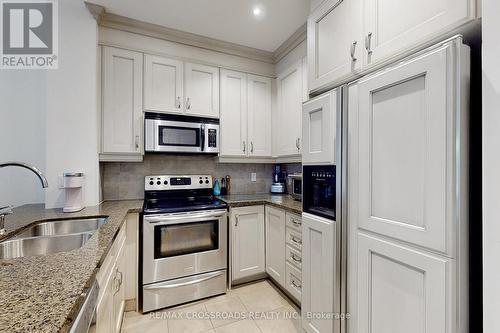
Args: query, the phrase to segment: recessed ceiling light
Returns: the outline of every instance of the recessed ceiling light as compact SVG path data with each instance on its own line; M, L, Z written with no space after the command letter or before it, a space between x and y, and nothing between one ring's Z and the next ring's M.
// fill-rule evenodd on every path
M260 19L264 17L264 11L263 7L259 5L255 5L252 10L252 12L255 18L259 18Z

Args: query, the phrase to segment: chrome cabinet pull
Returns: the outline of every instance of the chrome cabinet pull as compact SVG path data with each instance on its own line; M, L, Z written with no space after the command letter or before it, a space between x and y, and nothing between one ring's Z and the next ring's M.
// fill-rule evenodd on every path
M135 138L135 149L138 150L139 148L139 139L140 139L139 135L136 135Z
M366 37L365 40L365 47L368 53L369 54L370 54L374 51L371 50L371 46L372 32L369 32Z
M239 217L237 214L235 217L235 227L237 227L239 222Z
M355 51L357 43L357 41L353 41L350 48L350 55L353 62L354 62L358 59L355 56Z
M295 142L296 146L297 150L298 148L298 137Z
M297 148L299 152L300 150L300 140L302 139L298 138L297 139Z
M297 226L301 226L301 222L294 219L291 219L292 223Z
M243 141L243 151L245 154L246 150L246 143L247 142Z
M186 107L189 111L191 109L191 105L190 98L187 98L186 103Z
M176 107L179 109L181 109L181 100L179 95L177 98Z
M292 254L291 257L292 260L298 263L301 263L302 262L301 258L298 257L294 254Z
M296 238L293 236L291 237L291 241L292 241L297 244L301 245L302 243L302 241L301 240Z
M300 289L301 289L301 285L297 285L295 281L293 280L292 279L291 283L295 288Z
M250 152L253 153L254 152L254 148L253 141L251 141L250 145L251 147Z

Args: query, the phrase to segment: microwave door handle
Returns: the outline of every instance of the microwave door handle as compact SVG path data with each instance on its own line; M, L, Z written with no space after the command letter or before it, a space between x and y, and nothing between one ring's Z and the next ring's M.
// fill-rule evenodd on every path
M200 128L200 149L203 153L205 146L205 126L203 123Z

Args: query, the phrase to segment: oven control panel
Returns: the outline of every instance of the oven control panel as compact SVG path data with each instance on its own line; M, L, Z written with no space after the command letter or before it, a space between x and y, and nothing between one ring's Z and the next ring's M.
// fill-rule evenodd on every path
M148 191L174 190L179 189L203 189L212 188L212 176L208 175L157 175L153 176L145 176L145 190Z

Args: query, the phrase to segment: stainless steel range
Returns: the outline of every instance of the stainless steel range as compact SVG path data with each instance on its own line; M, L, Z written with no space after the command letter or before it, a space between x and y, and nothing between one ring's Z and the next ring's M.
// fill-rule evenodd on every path
M141 225L141 267L139 303L143 313L219 294L226 293L227 269L227 205L212 195L212 177L207 175L171 176L145 176L145 199Z

